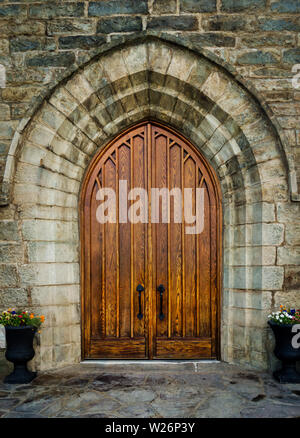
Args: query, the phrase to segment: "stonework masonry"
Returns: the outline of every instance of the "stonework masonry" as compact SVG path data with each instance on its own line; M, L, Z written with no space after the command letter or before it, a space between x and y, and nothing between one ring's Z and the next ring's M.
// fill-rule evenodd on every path
M300 90L292 80L297 73L294 66L300 63L300 0L154 0L42 1L20 0L15 2L0 0L0 63L6 68L6 84L0 91L0 203L0 310L15 304L46 314L46 325L37 341L37 356L32 367L44 370L80 361L80 315L78 201L82 179L92 156L122 129L148 117L167 123L180 131L197 146L217 171L222 189L224 214L222 324L222 360L264 369L276 366L272 353L273 338L266 324L266 315L282 303L300 307Z

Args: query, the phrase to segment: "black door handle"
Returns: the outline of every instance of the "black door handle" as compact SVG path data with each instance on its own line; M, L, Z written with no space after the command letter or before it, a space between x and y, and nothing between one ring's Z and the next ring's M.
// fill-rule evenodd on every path
M159 318L161 321L163 320L165 316L163 312L163 294L165 290L165 288L162 284L157 287L157 290L160 294L160 309Z
M141 320L143 317L143 315L141 305L141 294L144 290L144 287L140 284L139 284L136 289L139 294L139 312L137 316L137 318Z

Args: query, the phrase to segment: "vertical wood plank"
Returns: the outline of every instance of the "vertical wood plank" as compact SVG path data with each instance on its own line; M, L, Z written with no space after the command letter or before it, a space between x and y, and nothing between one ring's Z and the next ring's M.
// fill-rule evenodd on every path
M117 334L117 292L116 288L117 270L117 243L116 224L108 222L104 225L105 231L105 244L106 248L105 269L105 294L106 308L105 306L106 314L106 334L110 337L115 337ZM116 168L115 164L111 158L108 158L104 165L104 175L105 187L111 188L116 192Z
M120 337L131 337L131 256L131 227L129 222L125 223L119 223L119 234L120 270L119 291L120 289ZM129 147L124 144L119 147L118 158L119 180L128 180L127 191L127 197L130 189L131 181L131 161L130 156L131 152Z
M93 242L90 248L91 256L91 277L93 281L91 283L91 337L104 335L102 332L103 328L101 323L103 319L102 310L102 298L101 294L102 286L102 275L101 252L103 245L101 231L101 226L97 220L96 215L96 211L99 203L96 200L96 194L100 187L95 182L91 196L90 218L91 234L91 242Z
M200 259L200 295L199 310L200 314L199 335L200 337L211 336L211 325L210 310L211 302L210 304L211 296L211 283L210 285L211 267L211 218L210 206L206 183L204 183L202 188L205 188L204 203L204 209L205 213L204 218L204 231L199 235Z
M184 275L185 290L184 288L185 296L185 301L183 307L183 312L185 315L186 329L185 336L190 337L197 336L196 326L197 314L197 301L196 297L197 289L197 278L196 243L197 235L187 234L184 229L184 256L183 254L185 270ZM196 164L190 156L184 163L184 188L193 188L192 205L192 215L196 214L195 194ZM185 222L184 226L190 226L192 225Z
M156 317L157 337L167 336L168 332L168 299L169 295L168 272L168 223L162 223L162 200L160 197L159 208L160 215L159 218L159 222L154 225L155 229L156 243L156 260L155 264L156 278ZM153 139L154 140L153 149L153 155L155 158L154 187L159 189L167 187L168 180L167 175L167 164L168 138L163 132L162 134ZM160 284L164 285L165 289L163 296L163 312L166 317L162 320L159 319L160 307L160 297L157 288Z
M170 287L169 287L171 299L171 336L178 337L182 336L183 332L182 328L182 224L178 223L174 223L174 200L171 198L170 213L170 250L169 248L170 256ZM181 158L181 148L176 144L170 148L170 166L169 171L170 177L169 186L170 190L176 187L181 188L182 171Z
M145 252L146 224L140 222L133 224L133 292L134 314L133 316L134 320L133 331L135 336L144 336L144 323L145 319L140 320L136 317L139 311L139 303L138 294L135 288L140 284L145 285ZM132 147L133 151L133 188L145 188L145 170L144 159L145 147L144 138L137 134L133 139ZM143 315L145 315L144 301L145 295L145 291L141 295L141 306ZM135 203L137 201L133 201L131 205Z

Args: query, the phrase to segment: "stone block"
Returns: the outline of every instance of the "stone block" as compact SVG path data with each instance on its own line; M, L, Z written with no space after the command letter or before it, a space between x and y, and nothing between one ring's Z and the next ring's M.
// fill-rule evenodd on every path
M45 23L34 20L26 19L26 21L22 21L19 19L16 21L12 19L6 20L2 19L0 25L0 34L5 36L10 35L31 35L29 36L36 35L45 35L46 31L46 27Z
M277 206L277 215L278 221L283 223L288 222L297 224L299 222L300 212L300 204L298 203L294 203L288 202L286 203L278 203Z
M58 131L58 130L63 123L66 117L57 110L47 103L45 103L41 109L40 108L38 119L43 123L44 123L54 130L52 131ZM39 130L41 125L37 125L37 130Z
M191 12L195 13L202 12L212 12L216 11L216 0L180 0L180 11L183 12Z
M78 228L76 223L70 222L66 222L46 220L24 220L22 226L22 232L24 240L35 241L41 240L44 241L70 242L75 241L78 237Z
M128 71L131 76L131 80L134 85L138 85L141 83L143 86L146 79L146 74L141 73L146 71L148 67L148 63L146 46L142 45L138 46L130 46L122 51L122 55Z
M5 206L1 206L0 211L0 221L5 220L13 220L15 216L16 207L13 205L12 204ZM0 227L1 230L1 225ZM2 240L1 238L0 240ZM1 221L0 223L1 224Z
M70 330L71 340L72 343L80 343L81 339L81 325L79 324L75 325L70 326Z
M264 224L259 224L247 225L245 230L246 234L246 242L259 245L259 244L266 245L279 245L283 242L284 236L284 225L275 223L273 224L268 224L262 223ZM243 228L243 226L240 227Z
M79 182L73 179L68 178L63 175L59 175L46 169L41 169L40 167L34 166L24 163L19 163L16 173L16 183L35 184L39 186L61 190L66 192L78 194L79 190Z
M264 309L260 309L244 308L246 309L238 308L228 308L228 315L227 319L230 321L230 325L243 327L245 329L248 324L252 327L256 329L266 327L266 318L268 311Z
M67 327L76 324L80 323L80 319L79 304L68 304L68 306L64 305L60 305L48 306L44 308L45 321L47 321L47 326L52 327ZM35 309L39 313L43 313L43 307Z
M95 33L95 23L90 19L77 19L73 18L73 19L67 18L69 19L60 19L52 20L47 23L47 31L48 35L75 34L73 35L87 34L91 34Z
M265 310L265 309L269 310L271 308L272 300L272 292L268 291L259 292L255 291L235 290L231 290L225 289L223 297L223 304L225 307L249 309Z
M271 11L279 13L295 13L300 12L300 5L298 0L272 0L271 3Z
M272 290L277 290L281 289L283 285L284 275L284 267L274 266L259 266L255 267L234 267L229 269L225 267L224 274L224 288L242 289L263 290L269 291Z
M254 48L259 47L274 47L279 46L286 47L295 45L295 35L291 34L278 34L278 32L272 35L261 35L261 34L242 37L240 38L239 45L242 47ZM276 75L276 70L273 69L271 74ZM283 74L283 70L277 70L277 72Z
M239 31L248 32L252 32L255 28L256 24L256 20L255 16L236 15L230 16L232 15L213 15L215 16L203 17L201 22L201 26L204 30L213 31L237 32Z
M53 94L50 99L49 102L62 113L68 116L70 114L77 108L78 104L78 103L74 97L63 88L58 88Z
M257 203L242 205L238 206L233 209L227 209L224 213L224 220L226 224L234 223L239 224L249 223L264 222L275 222L275 208L274 204L268 203Z
M19 239L18 228L18 224L16 221L8 220L2 220L0 223L0 241L18 241Z
M17 127L18 123L17 121L0 121L0 139L12 139L15 131Z
M293 290L300 289L300 267L298 266L285 266L285 271L284 286L286 290Z
M262 31L284 31L299 32L300 30L300 25L299 20L296 19L296 20L291 17L286 18L284 17L280 18L264 17L258 17L258 21L259 27Z
M221 72L213 71L212 71L205 81L201 87L201 91L209 98L213 101L216 101L223 96L224 93L229 85L229 81L227 77L223 74Z
M5 17L3 18L10 17L25 17L27 14L27 10L26 5L9 4L7 5L1 5L0 8L0 17Z
M77 244L70 243L52 242L29 242L27 246L28 258L28 262L66 262L70 263L73 262L77 262L79 257ZM1 245L0 250L1 252Z
M77 49L90 50L91 48L95 48L99 47L103 44L106 43L106 38L102 36L67 36L65 37L59 37L59 48L62 49Z
M31 37L27 37L21 36L23 37L10 38L10 48L11 52L22 52L39 50L52 51L56 49L56 41L52 38L45 38Z
M265 351L265 346L267 335L267 327L265 330L261 329L260 332L260 336L257 335L257 327L242 327L234 324L232 334L233 334L232 338L234 346L238 348L244 348L248 351L263 352Z
M68 344L71 343L71 328L69 327L53 327L53 341L52 345L56 346L64 344Z
M182 15L180 16L166 16L152 17L148 18L147 23L147 29L170 30L179 30L183 31L188 30L198 30L198 19L194 16Z
M17 307L15 308L26 306L28 306L28 293L27 289L23 288L6 288L4 289L0 289L0 301L1 307L7 308L12 307Z
M155 16L156 15L171 13L175 13L176 11L177 5L177 1L175 0L168 0L167 2L164 0L154 0L153 3L152 8L152 12Z
M26 55L26 65L34 67L70 67L75 61L75 55L73 52L69 52L63 51L65 52L53 53L42 53L38 55Z
M262 247L249 247L227 248L224 249L224 262L231 266L255 266L274 265L276 261L276 248L271 246L264 246Z
M0 120L9 120L10 118L10 106L5 104L0 104Z
M53 350L53 363L58 363L62 366L67 364L74 363L74 361L72 355L72 344L68 344L66 345L61 345L53 347L52 352Z
M5 243L1 242L0 245L0 262L3 263L17 263L22 261L23 259L23 248L21 245L13 243Z
M76 221L78 216L77 208L71 208L61 207L50 205L52 206L42 205L30 205L26 204L19 207L20 213L20 219L44 219L55 220L72 221Z
M76 98L71 104L72 106L77 99L80 103L84 101L94 93L94 89L92 88L90 83L83 77L78 74L69 80L65 86L69 93ZM78 104L77 105L72 112L77 108Z
M52 285L61 284L71 284L79 282L79 265L76 263L34 263L30 264L19 266L19 272L21 283L24 286ZM0 281L1 279L1 273L0 275Z
M267 1L265 0L222 0L221 5L221 11L232 13L243 11L248 11L246 12L253 11L262 10L266 8L266 5Z
M23 149L21 155L24 162L45 168L55 172L56 171L70 177L76 179L80 181L83 174L83 168L71 163L67 160L54 154L50 151L44 148L44 150L37 146L27 143Z
M292 64L300 63L300 48L295 48L291 49L288 49L283 51L283 55L282 58L283 62L287 63Z
M277 264L280 265L295 265L299 266L300 264L300 246L296 247L290 247L286 246L284 247L279 247L277 250Z
M40 124L33 125L30 133L28 137L29 141L30 141L37 145L47 147L45 148L50 148L51 143L55 135L55 132L44 125Z
M200 51L202 47L235 47L236 42L235 37L230 36L220 33L212 33L208 32L203 34L193 33L186 33L181 36L182 39L188 43L193 45L197 50L197 47Z
M36 186L31 184L26 184L23 183L19 184L15 184L14 197L14 202L20 205L37 203L41 205L48 205L52 206L55 205L63 207L76 207L77 203L77 197L73 195L57 190L50 189Z
M0 286L1 288L5 287L16 287L19 281L19 279L16 266L12 265L4 264L6 265L0 265Z
M299 289L294 289L296 290L286 291L279 291L274 294L274 306L273 311L278 310L280 305L284 305L288 307L295 308L300 308L300 298Z
M84 2L50 2L52 1L42 4L38 4L30 5L29 10L29 17L39 18L46 19L50 19L58 17L78 17L84 15Z
M169 65L172 56L172 52L170 47L163 45L161 45L156 42L150 42L148 48L149 46L149 70L153 72L160 73L158 74L164 75Z
M289 245L300 245L300 221L298 217L298 223L288 223L286 226L286 243Z
M110 15L133 14L148 14L148 4L147 0L141 0L137 1L133 0L113 0L109 1L101 0L96 2L90 2L88 9L88 16L94 16L98 17Z
M78 284L67 285L63 285L55 286L43 286L33 287L31 290L31 294L32 304L35 306L49 306L53 305L60 306L64 306L72 304L78 304L80 301L80 289Z
M107 34L121 32L134 32L142 30L142 18L140 17L130 16L126 17L120 16L112 17L99 20L97 24L97 33L102 33Z
M29 87L7 87L2 90L2 96L3 100L11 102L20 102L29 101L34 97L38 96L41 91L40 87L27 86Z
M274 180L274 178L279 177L284 177L286 174L286 170L283 165L282 161L283 160L279 158L277 159L271 160L265 163L259 163L258 166L258 170L260 175L261 183L262 183Z
M237 57L237 64L244 65L256 65L263 64L261 65L271 64L275 64L279 62L280 60L279 56L275 53L270 51L264 50L266 51L259 50L255 50L257 51L252 51L246 52L238 56Z

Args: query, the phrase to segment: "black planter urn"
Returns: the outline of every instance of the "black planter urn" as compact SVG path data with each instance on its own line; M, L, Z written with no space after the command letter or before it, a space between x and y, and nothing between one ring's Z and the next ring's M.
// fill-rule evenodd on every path
M27 368L27 362L29 361L34 357L35 353L33 346L33 341L36 330L36 328L31 326L20 326L16 327L10 326L5 326L6 336L6 351L5 355L6 359L14 364L14 371L4 379L4 383L13 384L20 384L29 383L36 377L37 373L29 371Z
M297 334L294 332L292 332L293 325L281 325L277 324L272 321L268 321L269 326L271 327L275 336L275 340L276 342L275 346L274 353L277 358L282 361L282 369L278 370L273 373L274 378L281 383L300 383L300 375L296 369L296 362L300 360L300 348L294 348L292 344L292 338Z

